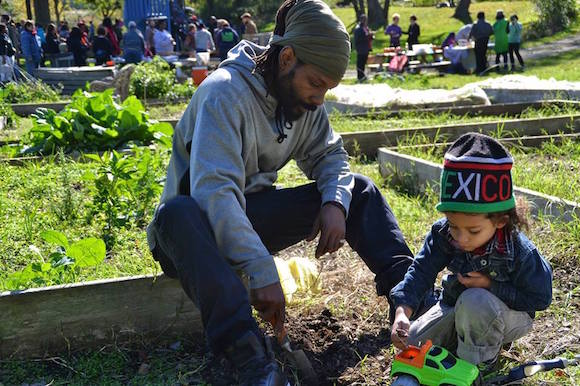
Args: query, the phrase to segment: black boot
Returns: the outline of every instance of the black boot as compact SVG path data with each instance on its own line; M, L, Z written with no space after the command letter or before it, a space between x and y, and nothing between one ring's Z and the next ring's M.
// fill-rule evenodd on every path
M226 356L238 370L239 376L239 382L241 386L285 386L289 385L285 376L280 370L278 365L274 358L269 342L262 337L257 337L253 332L248 332L225 350Z

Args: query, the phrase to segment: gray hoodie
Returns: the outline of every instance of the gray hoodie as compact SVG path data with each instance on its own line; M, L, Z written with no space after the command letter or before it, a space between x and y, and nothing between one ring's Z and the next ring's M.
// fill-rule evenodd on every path
M228 59L200 85L176 127L173 140L173 149L161 204L180 194L190 194L206 214L213 231L220 253L225 256L235 270L243 272L250 278L250 288L260 288L279 281L274 261L245 214L246 206L245 194L259 191L272 186L277 179L277 171L294 158L308 178L315 180L322 197L322 204L331 201L339 202L348 212L355 180L349 168L347 154L343 147L342 140L330 127L326 111L322 106L295 121L291 130L284 130L288 137L281 143L277 143L278 133L275 122L276 99L269 95L262 77L252 72L256 64L252 58L265 48L243 40L230 51ZM155 247L154 231L147 229L150 249Z

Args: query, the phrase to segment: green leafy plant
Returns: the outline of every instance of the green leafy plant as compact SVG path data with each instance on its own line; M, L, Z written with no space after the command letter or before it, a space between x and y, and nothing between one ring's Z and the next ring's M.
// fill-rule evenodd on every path
M47 286L75 282L83 269L95 267L105 259L106 249L104 241L97 238L86 238L71 244L66 236L58 231L49 230L41 233L41 238L47 243L56 247L54 251L47 256L43 255L38 247L31 245L30 250L35 261L29 264L22 270L12 273L0 282L0 287L5 290L19 290L37 286Z
M1 90L0 94L2 100L7 103L20 103L43 102L49 102L61 99L60 93L60 89L56 89L40 81L24 81L22 82L10 82L5 84Z
M99 164L96 172L87 172L83 178L94 183L94 195L90 219L103 219L104 223L102 234L107 246L112 247L115 243L115 228L124 227L134 225L143 226L154 210L155 203L161 193L163 186L156 173L163 171L163 163L161 157L150 149L135 147L132 152L122 154L114 150L100 155L85 155Z
M171 125L150 119L141 102L135 96L129 96L121 105L113 95L113 89L99 93L95 93L79 90L74 94L71 102L59 114L50 109L38 109L37 113L33 115L33 126L27 134L24 143L23 153L33 153L52 154L61 148L68 152L75 150L99 151L118 148L131 142L144 145L156 141L169 147L173 130Z
M157 55L151 62L143 62L138 65L131 76L129 89L131 94L136 96L140 99L162 98L173 88L175 81L175 71L171 69L168 63Z

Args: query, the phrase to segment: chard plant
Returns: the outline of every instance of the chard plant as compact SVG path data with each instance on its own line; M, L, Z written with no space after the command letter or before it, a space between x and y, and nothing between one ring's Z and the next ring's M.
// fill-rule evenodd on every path
M76 150L81 151L100 151L120 148L129 144L145 145L157 142L169 147L173 133L173 129L170 124L150 119L143 105L135 96L130 96L120 104L113 95L113 89L98 93L92 93L78 89L73 96L71 103L58 113L51 109L40 108L33 116L33 125L25 138L22 153L27 154L33 153L54 154L60 149L69 152Z

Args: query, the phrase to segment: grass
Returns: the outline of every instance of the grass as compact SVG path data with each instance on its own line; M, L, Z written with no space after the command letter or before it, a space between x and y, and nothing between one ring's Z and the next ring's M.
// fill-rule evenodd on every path
M560 145L553 142L546 142L539 148L524 147L517 145L508 146L514 158L514 167L512 171L512 177L515 185L576 202L580 202L580 161L580 142L568 139L564 139ZM406 147L398 149L400 152L439 163L443 160L444 147L412 148ZM416 138L409 141L413 143L426 142L420 138Z
M369 83L385 83L392 87L397 87L405 89L446 89L450 90L462 87L470 83L480 82L484 79L490 78L497 78L507 74L503 72L490 72L486 78L475 75L445 74L403 74L399 77L383 77L379 75L375 78L370 80ZM580 49L562 53L557 56L548 57L526 62L526 71L521 75L530 76L535 76L541 79L547 79L554 78L555 80L580 81L580 71L576 70L580 65ZM356 79L346 79L341 82L344 84L356 84Z
M139 343L132 345L109 345L93 351L73 352L59 356L30 361L6 360L0 361L0 378L5 385L28 383L49 383L53 385L136 385L203 384L219 379L222 373L214 373L222 367L202 346L185 338L174 345ZM539 358L549 358L580 349L574 338L579 326L578 299L580 284L576 271L580 260L576 252L580 249L580 222L567 224L555 223L540 218L535 221L528 235L550 261L555 270L554 303L548 311L540 312L536 320L534 331L517 342L504 356L502 363L512 366L513 362ZM0 272L27 258L17 252L37 240L37 229L56 225L67 234L76 237L98 234L96 229L86 226L82 220L60 223L55 221L52 205L57 205L60 196L59 175L67 169L74 184L81 184L80 177L92 164L68 163L60 167L49 162L31 164L26 168L8 167L0 168L0 180L5 181L1 197L9 196L9 201L3 201L0 212L5 223L1 230L3 264L14 251L18 257L9 265L0 266ZM350 248L345 247L338 254L321 258L324 288L322 293L288 306L287 310L294 323L318 312L322 303L332 310L333 315L354 331L347 333L352 339L365 332L365 325L386 324L386 302L375 296L372 276ZM413 251L418 250L431 223L441 215L433 209L438 196L429 191L423 196L408 195L395 188L387 187L377 170L377 164L354 158L351 163L353 170L371 176L390 204ZM126 239L132 241L119 245L119 249L112 252L101 274L116 268L119 275L151 272L154 268L148 253L144 249L143 229L133 229L126 234ZM389 378L385 371L377 373L377 368L383 368L391 360L392 350L386 348L377 353L357 352L361 359L357 365L344 369L350 378L373 385ZM537 375L528 385L532 385L542 379L557 385L575 385L571 380L580 376L578 369L571 368L566 376L550 373ZM285 186L293 186L308 182L293 162L280 171L279 182ZM35 216L30 234L14 232L27 216L26 206L34 208ZM280 252L282 257L298 254L312 256L315 243L302 244L297 249ZM80 186L73 199L77 200L80 214L88 192L85 186ZM132 254L131 261L120 259L122 250ZM5 244L14 244L17 239L22 240L9 251ZM340 377L338 373L336 384L349 384ZM26 187L21 181L24 175L28 175Z
M449 8L421 7L413 7L401 5L394 5L389 8L389 24L392 14L397 13L401 16L400 25L403 30L407 31L410 15L416 15L421 29L420 43L441 43L450 32L457 32L463 24L458 20L452 18L455 9ZM531 2L527 1L484 1L471 4L470 10L473 18L478 11L484 11L489 21L493 20L497 9L503 9L506 15L517 14L524 28L530 23L537 20L538 16ZM355 26L355 14L352 6L342 8L333 8L334 13L344 22L350 32ZM390 45L389 37L384 34L384 28L375 32L375 39L373 43L373 52L381 52L383 48ZM408 36L404 35L401 39L401 45L406 44Z

